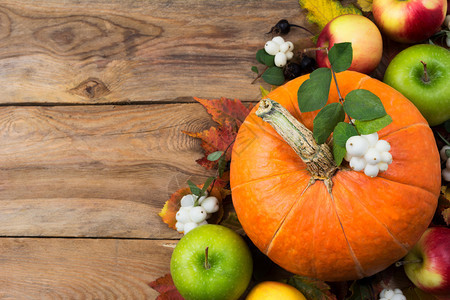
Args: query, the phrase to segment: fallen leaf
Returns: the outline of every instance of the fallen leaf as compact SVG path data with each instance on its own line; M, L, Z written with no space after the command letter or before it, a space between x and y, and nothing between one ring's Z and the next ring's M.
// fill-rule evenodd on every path
M212 127L199 133L183 131L183 133L195 138L199 138L201 141L201 146L204 151L204 156L196 161L199 164L207 169L212 169L217 167L219 161L211 161L207 159L208 155L217 151L227 151L225 154L225 160L230 162L231 158L231 151L228 151L233 143L237 135L237 129L230 124L226 124L218 127Z
M352 4L346 6L342 6L340 2L332 0L299 0L300 5L302 8L307 10L307 17L309 22L317 24L321 30L329 22L334 18L341 15L346 14L357 14L362 15L361 11Z
M184 299L178 291L175 286L172 277L170 273L167 274L149 283L149 286L161 294L155 299L158 300L182 300Z
M170 199L166 201L162 209L158 215L162 218L162 221L168 225L172 229L176 230L175 223L176 225L176 214L181 206L180 203L182 197L191 193L190 189L187 187L178 190L171 195ZM220 180L216 180L211 190L209 190L209 196L215 196L219 201L220 208L218 212L214 213L208 221L208 223L213 224L218 224L221 220L223 216L224 212L222 204L222 200L232 192L225 188L226 183ZM201 189L204 185L196 185Z
M360 7L362 11L367 12L371 12L372 10L372 6L373 0L357 0L357 3L359 7Z
M207 111L211 116L213 121L215 121L220 126L229 124L230 125L239 127L243 122L250 111L240 100L236 99L233 100L223 97L219 99L214 99L210 100L194 97L194 99L204 106L207 110Z
M325 300L337 300L336 296L330 292L330 286L324 282L317 279L296 275L294 275L287 280L286 283L296 288L305 295L306 299Z
M442 215L447 226L450 226L450 208L447 208L442 211Z
M192 137L201 139L201 145L204 150L204 157L197 160L199 164L207 169L217 168L218 164L218 161L210 161L207 159L208 155L217 151L226 151L225 160L227 162L231 160L231 148L237 135L238 130L251 110L251 104L247 107L238 99L233 100L222 97L223 98L209 100L205 99L195 98L194 99L204 106L213 119L218 125L217 127L212 127L201 132L190 132L184 131L182 132Z
M356 280L351 284L350 289L351 295L348 297L344 299L348 300L367 300L376 299L376 295L373 289L372 284L370 281L366 280L362 279L364 280Z
M437 300L439 299L430 294L428 294L422 291L416 287L409 287L411 288L404 289L402 290L405 297L409 300Z

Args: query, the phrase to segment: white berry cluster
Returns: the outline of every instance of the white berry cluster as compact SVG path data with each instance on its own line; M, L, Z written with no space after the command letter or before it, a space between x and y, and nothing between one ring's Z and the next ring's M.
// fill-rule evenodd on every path
M446 162L445 167L442 171L442 176L445 181L450 182L450 157L446 155L446 150L450 150L450 146L446 145L441 148L440 153L441 159Z
M345 157L345 160L349 161L349 164L352 169L356 171L360 171L364 170L365 174L370 177L376 177L380 171L385 171L388 169L388 165L392 163L392 156L389 152L391 147L387 141L378 138L378 133L373 133L368 135L359 135L350 137L346 143L346 149L347 153Z
M380 292L379 296L380 296L379 300L407 300L407 299L403 294L403 292L399 289L393 289L395 290L389 289L384 289Z
M199 198L197 195L189 194L182 197L181 202L181 206L176 215L176 219L177 221L175 225L178 232L186 234L191 230L201 225L208 224L207 220L211 215L219 210L219 202L217 198L213 196L206 195Z
M267 41L265 45L264 49L269 55L275 55L274 62L277 67L282 67L286 65L288 60L292 59L294 55L293 53L294 47L293 43L289 41L285 41L281 36L275 36L271 41Z

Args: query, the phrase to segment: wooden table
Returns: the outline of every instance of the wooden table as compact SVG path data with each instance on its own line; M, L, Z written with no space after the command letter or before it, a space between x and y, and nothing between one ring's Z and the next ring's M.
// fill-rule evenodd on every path
M0 283L0 299L154 299L159 294L149 287L148 283L169 272L169 261L174 246L181 235L165 225L157 214L173 192L186 185L187 179L201 184L212 172L207 171L194 161L203 155L199 142L180 131L202 131L213 124L203 107L193 100L193 96L209 99L225 97L247 101L260 100L259 82L250 84L255 75L250 69L256 62L254 56L257 50L263 46L267 37L265 33L281 18L314 29L306 20L296 0L263 1L259 0L216 1L130 0L2 0L0 4ZM296 31L293 37L306 37L302 31Z

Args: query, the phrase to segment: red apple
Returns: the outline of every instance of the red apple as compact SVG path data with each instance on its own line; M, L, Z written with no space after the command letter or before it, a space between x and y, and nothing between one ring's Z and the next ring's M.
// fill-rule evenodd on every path
M429 294L450 297L450 228L442 227L432 227L427 229L420 239L407 255L404 260L404 268L407 276L418 288Z
M375 22L384 33L393 40L404 43L414 43L422 41L430 37L439 30L445 18L447 10L447 0L373 0L372 11Z
M326 47L329 49L336 43L351 42L353 50L353 60L349 70L357 71L368 74L376 68L380 61L382 56L383 46L381 34L374 23L364 16L348 14L339 16L331 20L322 30L317 41L317 47ZM316 60L319 67L331 67L326 52L320 50L316 52Z

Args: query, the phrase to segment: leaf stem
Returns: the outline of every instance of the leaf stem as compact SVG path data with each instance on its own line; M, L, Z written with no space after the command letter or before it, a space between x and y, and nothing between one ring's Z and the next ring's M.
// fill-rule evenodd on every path
M214 185L217 179L220 175L220 163L219 164L218 169L217 169L215 178L214 179L210 187L210 191L209 192L211 193L214 187ZM234 139L226 148L223 152L221 156L219 157L218 161L220 162L220 160L224 158L227 152L234 143L235 141Z
M264 74L264 72L269 68L267 65L262 72L258 74L256 78L250 83L253 84Z

